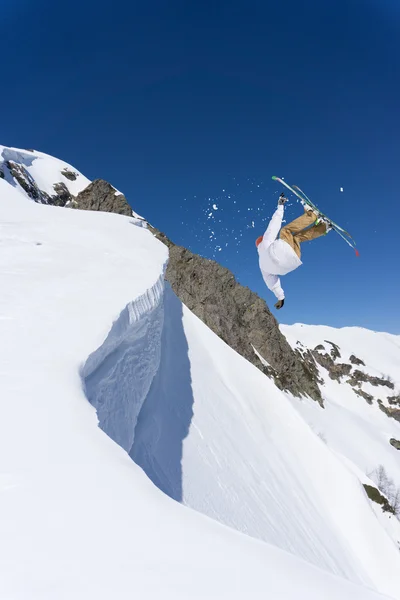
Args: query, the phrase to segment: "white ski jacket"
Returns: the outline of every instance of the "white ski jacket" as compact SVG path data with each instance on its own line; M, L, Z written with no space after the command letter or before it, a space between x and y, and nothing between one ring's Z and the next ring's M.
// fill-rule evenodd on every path
M279 205L276 210L263 237L262 241L258 246L259 260L259 264L263 278L268 288L274 293L278 300L283 300L285 297L284 292L281 286L279 275L284 275L298 268L302 263L293 249L288 243L280 239L276 239L281 228L284 211L284 205Z

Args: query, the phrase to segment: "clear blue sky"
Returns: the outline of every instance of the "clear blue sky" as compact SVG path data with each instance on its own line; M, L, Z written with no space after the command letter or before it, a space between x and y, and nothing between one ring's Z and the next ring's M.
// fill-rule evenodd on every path
M334 233L304 246L302 267L282 279L287 298L284 309L275 315L283 322L323 323L336 326L357 325L400 334L399 162L400 158L400 4L398 0L208 1L93 2L84 0L64 2L2 0L0 29L2 44L1 143L18 147L32 147L67 160L91 178L104 177L126 194L134 209L178 242L231 268L240 281L262 295L272 307L274 299L261 280L254 243L274 210L279 186L270 180L272 175L284 176L286 181L300 185L325 212L349 229L359 244L360 258ZM294 201L287 209L287 219L295 218L301 211ZM218 211L208 209L216 203Z

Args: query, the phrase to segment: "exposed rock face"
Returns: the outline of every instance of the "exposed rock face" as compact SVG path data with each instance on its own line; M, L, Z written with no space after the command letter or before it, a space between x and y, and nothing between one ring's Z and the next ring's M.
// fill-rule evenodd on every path
M52 204L59 206L65 206L69 202L73 201L73 197L66 186L63 182L54 183L53 187L56 193L56 195L52 197Z
M14 180L20 185L31 199L39 203L47 203L48 196L41 191L25 167L13 161L7 160L5 164Z
M111 212L128 216L132 216L132 210L127 201L124 195L116 191L114 187L105 180L98 179L95 180L81 192L76 196L76 200L78 208L84 210L90 210L107 212Z
M396 405L400 406L400 394L396 396L391 396L387 398L390 405Z
M315 374L302 359L299 353L294 352L280 331L276 320L269 310L265 302L249 289L238 284L230 271L217 263L194 254L185 248L175 245L163 234L152 228L156 236L169 247L170 256L166 276L174 291L184 304L191 310L225 342L266 374L274 377L277 386L299 396L307 394L316 400L322 403L321 395ZM254 352L253 346L268 363L270 367L264 366Z
M327 340L324 341L331 346L331 349L330 354L333 360L335 360L342 357L341 356L341 355L339 347L335 344L334 343Z
M395 515L395 510L391 505L386 497L382 495L380 491L375 487L367 484L363 484L363 486L370 500L371 500L381 505L382 510L385 512L389 512Z
M367 382L371 383L374 387L381 386L385 386L390 389L394 389L394 384L392 381L382 378L375 377L361 371L355 370L352 374L350 379L346 382L353 386L359 385L363 382Z
M25 166L12 160L6 160L0 172L0 177L5 178L4 168L8 171L15 183L18 183L31 199L38 203L59 206L65 206L66 203L71 201L73 198L66 186L65 183L61 182L55 183L53 186L55 193L51 195L40 189L33 178L25 167Z
M354 392L359 396L365 399L368 403L372 405L373 403L374 397L363 390L359 389L354 389Z
M393 438L390 439L390 444L395 448L398 450L400 450L400 441Z
M396 408L388 407L385 406L380 399L378 399L378 403L379 407L387 416L391 417L400 422L400 409Z
M340 381L341 377L349 375L352 369L352 366L346 363L335 363L335 358L340 357L340 353L336 345L332 344L333 347L330 354L326 353L322 354L317 349L321 348L325 348L321 345L317 346L311 353L317 363L326 368L328 372L331 379L336 381Z
M65 169L61 171L61 174L69 180L71 181L75 181L77 178L77 173L74 172L69 170L70 169L66 168Z
M358 358L354 355L351 355L349 359L352 364L354 365L361 366L365 366L365 364L362 360Z

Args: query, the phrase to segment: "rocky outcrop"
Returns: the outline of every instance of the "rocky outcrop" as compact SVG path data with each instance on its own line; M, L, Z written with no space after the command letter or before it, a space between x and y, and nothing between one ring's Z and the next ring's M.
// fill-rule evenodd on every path
M393 438L390 439L390 444L395 448L398 450L400 450L400 441Z
M276 320L269 310L265 302L248 288L240 285L230 271L217 263L194 254L185 248L175 245L163 234L156 229L150 228L157 237L169 247L169 260L166 277L178 297L191 310L212 330L231 347L269 376L273 377L277 386L281 389L289 391L297 396L308 395L323 404L316 376L299 354L292 349L280 331ZM270 366L263 365L253 350L255 349Z
M395 509L391 505L386 497L375 487L367 484L362 484L368 496L368 498L374 502L379 504L384 512L389 512L395 515Z
M396 405L400 406L400 394L396 396L390 396L387 398L390 405Z
M7 160L5 164L15 182L17 182L30 198L36 202L41 203L48 203L48 195L43 193L38 187L36 183L27 170L24 166L18 163L11 160Z
M350 379L346 382L353 386L359 386L362 382L367 382L371 383L374 387L381 386L385 386L390 389L394 389L394 383L388 379L381 378L373 376L359 370L355 370L352 374Z
M121 215L132 216L132 210L124 195L116 191L114 187L105 180L99 179L95 180L75 197L78 209L86 210L90 210L116 213Z
M51 197L52 201L51 203L57 206L65 206L69 202L70 202L75 198L71 194L66 186L64 182L54 183L53 187L56 193L55 195Z
M35 181L23 164L21 164L12 160L8 160L3 163L3 167L0 171L0 177L5 178L4 168L8 170L9 174L14 181L13 184L19 184L29 197L37 203L54 205L57 206L64 206L73 200L73 197L66 186L64 182L58 182L53 185L54 190L54 194L49 194L40 189Z
M371 405L373 404L374 397L366 392L360 389L354 389L354 392L359 396L363 398Z
M77 178L78 174L72 171L71 171L67 168L66 168L61 171L61 174L65 177L70 181L75 181Z
M352 369L352 366L346 363L335 363L335 358L340 357L340 353L336 345L329 342L333 347L329 355L326 351L323 355L318 349L321 348L325 348L321 345L317 346L311 353L318 364L327 369L329 375L332 380L339 381L344 376L349 375Z
M327 340L324 341L331 346L330 354L333 360L335 360L342 357L341 356L341 355L339 347L334 343Z
M362 360L358 358L354 355L351 355L349 359L352 364L358 366L365 366L365 364Z
M382 400L378 399L378 405L381 410L388 416L391 417L400 422L400 409L391 407L388 407L383 404Z

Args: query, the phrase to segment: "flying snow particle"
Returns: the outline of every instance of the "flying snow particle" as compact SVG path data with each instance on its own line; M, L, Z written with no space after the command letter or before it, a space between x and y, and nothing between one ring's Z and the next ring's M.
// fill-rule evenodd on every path
M215 204L214 203L212 207L214 210L218 210L218 206Z
M340 187L340 192L343 192L343 187Z

